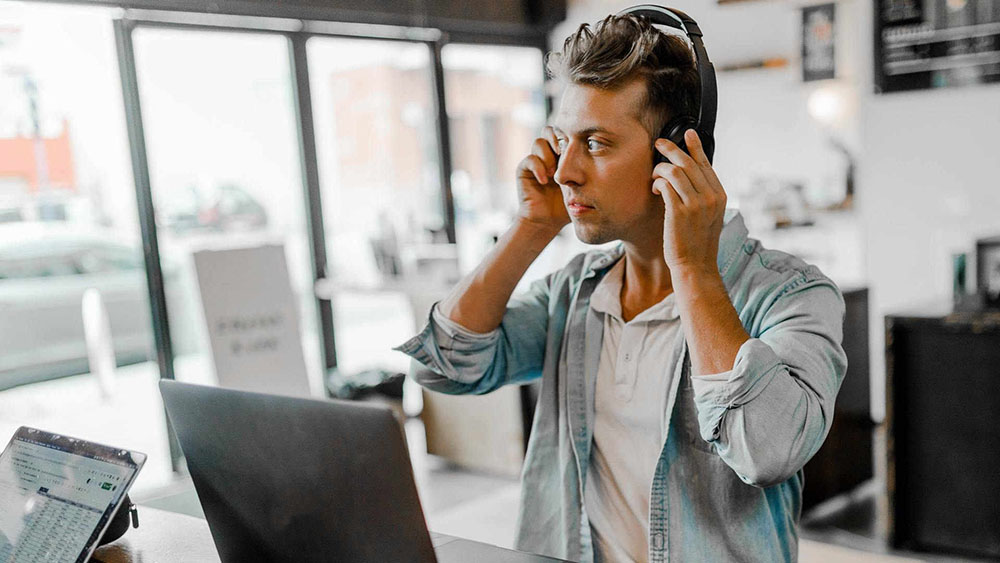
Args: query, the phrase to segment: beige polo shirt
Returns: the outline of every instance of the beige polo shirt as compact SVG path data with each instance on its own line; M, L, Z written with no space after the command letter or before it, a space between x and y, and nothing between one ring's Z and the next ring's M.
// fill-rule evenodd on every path
M620 295L623 282L625 258L617 262L595 288L590 305L594 310L604 313L604 333L596 386L593 442L584 500L592 531L596 561L626 562L648 560L650 488L658 458L665 439L667 398L673 371L683 340L681 324L673 293L626 323L622 318Z

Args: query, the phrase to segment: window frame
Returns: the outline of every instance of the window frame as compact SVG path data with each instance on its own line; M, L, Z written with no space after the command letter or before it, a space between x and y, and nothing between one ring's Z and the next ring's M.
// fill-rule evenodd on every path
M488 32L446 32L439 29L282 18L149 10L126 10L113 23L137 203L158 368L161 379L175 379L163 273L160 257L142 119L132 32L139 28L157 27L199 31L240 32L281 35L287 39L304 195L307 206L307 223L314 281L321 282L328 276L328 263L306 45L312 37L326 37L421 43L429 50L438 151L438 169L441 185L441 207L449 243L456 244L455 213L451 182L452 167L450 138L447 115L442 49L449 43L538 48L544 55L547 48L546 31L542 28L505 34ZM316 303L325 370L338 366L332 301L316 296ZM174 471L182 467L180 450L168 419L168 437ZM552 98L545 94L545 115L552 112Z

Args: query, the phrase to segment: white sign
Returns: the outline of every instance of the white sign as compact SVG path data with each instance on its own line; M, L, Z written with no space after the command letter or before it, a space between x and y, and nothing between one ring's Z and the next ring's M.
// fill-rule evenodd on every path
M270 245L243 249L205 250L194 253L194 260L217 378L220 386L248 391L306 397L310 395L309 382L303 354L297 304L291 287L283 245Z

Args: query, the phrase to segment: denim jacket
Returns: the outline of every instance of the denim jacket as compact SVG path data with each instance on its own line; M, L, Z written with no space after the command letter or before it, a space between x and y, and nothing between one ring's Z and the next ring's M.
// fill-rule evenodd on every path
M692 376L686 342L677 364L663 367L674 374L663 415L666 434L650 488L649 562L796 561L798 553L797 526L800 515L804 464L819 449L832 423L835 399L846 370L846 357L841 345L844 304L839 288L816 268L788 254L763 248L747 231L740 213L728 209L718 251L718 265L725 287L750 339L740 347L731 371L721 378ZM411 376L426 388L450 394L483 394L507 384L520 384L541 378L541 387L523 469L517 549L565 559L592 562L594 557L584 499L593 428L596 377L602 344L603 316L588 305L597 282L624 253L622 245L610 250L593 250L575 257L563 268L531 284L527 292L510 298L500 327L485 335L446 331L432 318L421 333L395 349L412 356Z

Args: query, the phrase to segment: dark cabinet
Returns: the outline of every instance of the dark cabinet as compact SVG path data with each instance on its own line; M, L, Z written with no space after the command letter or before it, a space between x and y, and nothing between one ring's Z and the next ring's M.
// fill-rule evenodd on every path
M1000 313L965 313L942 316L886 316L887 407L886 414L887 450L887 519L889 538L894 547L1000 558Z
M846 307L844 326L843 346L848 360L848 368L837 398L832 426L822 447L804 467L805 485L803 492L803 509L806 510L825 500L850 491L873 476L873 424L870 408L868 289L843 290Z

